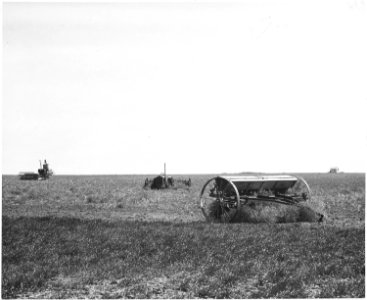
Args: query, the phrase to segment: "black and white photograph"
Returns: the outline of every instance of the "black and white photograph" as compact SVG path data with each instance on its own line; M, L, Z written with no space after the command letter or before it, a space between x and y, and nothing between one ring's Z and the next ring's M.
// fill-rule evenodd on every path
M1 168L2 193L1 252L1 299L254 299L365 298L365 216L367 131L367 4L364 0L195 0L33 1L2 1Z

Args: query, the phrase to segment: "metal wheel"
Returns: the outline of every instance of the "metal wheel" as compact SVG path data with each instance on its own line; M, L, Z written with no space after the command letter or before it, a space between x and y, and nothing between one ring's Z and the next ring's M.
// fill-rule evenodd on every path
M288 189L287 193L294 194L295 194L303 200L300 201L306 201L311 200L311 190L309 186L305 180L301 177L297 176L294 176L298 179L295 185L292 187Z
M202 190L200 194L200 206L203 213L208 222L216 222L229 223L235 216L239 207L240 203L240 199L239 194L237 189L233 183L223 178L219 177L215 177L207 181Z

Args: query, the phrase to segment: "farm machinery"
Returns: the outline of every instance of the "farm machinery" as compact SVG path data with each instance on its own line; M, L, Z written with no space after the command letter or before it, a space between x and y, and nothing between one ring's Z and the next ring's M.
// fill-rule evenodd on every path
M144 188L158 189L165 189L174 187L183 186L190 187L191 185L191 178L187 179L177 178L175 179L171 176L167 176L166 173L166 164L164 164L164 175L159 175L152 179L146 178L144 184Z
M303 178L289 175L247 175L245 176L219 176L209 179L204 185L200 194L200 207L206 219L211 222L222 222L227 223L234 219L238 211L242 206L249 205L256 205L257 202L268 202L301 207L306 207L301 203L311 199L311 191L308 184ZM319 221L322 221L323 215L318 213Z
M147 177L144 183L144 188L148 188L149 187L152 189L166 189L172 187L183 186L190 187L191 185L191 179L189 178L188 180L179 178L178 179L174 179L174 178L170 176L167 177L165 176L160 175L152 179L149 179Z
M44 160L44 162L43 166L40 160L40 168L38 169L38 173L32 172L23 172L19 174L20 181L21 180L44 180L49 179L53 174L53 172L50 168L49 170L49 166L46 160Z

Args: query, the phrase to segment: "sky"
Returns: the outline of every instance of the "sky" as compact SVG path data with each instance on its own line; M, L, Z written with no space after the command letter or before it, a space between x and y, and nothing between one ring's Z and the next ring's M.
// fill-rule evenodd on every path
M365 172L367 147L366 105L367 101L367 10L365 0L245 0L240 2L218 1L198 1L129 2L101 3L3 2L2 123L2 174L16 174L23 171L37 171L39 160L47 159L55 174L160 174L166 161L168 173L175 174L254 172L326 172L333 166L345 172Z

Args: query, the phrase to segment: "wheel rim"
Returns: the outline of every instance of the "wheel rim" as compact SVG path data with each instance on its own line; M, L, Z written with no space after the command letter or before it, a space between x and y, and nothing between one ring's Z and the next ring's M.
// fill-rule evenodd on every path
M289 189L288 188L288 193L293 193L298 195L302 197L304 199L301 201L307 201L311 200L311 190L309 186L305 180L302 177L298 176L294 176L298 179L294 186Z
M207 181L202 190L200 196L200 206L203 213L208 222L228 223L234 218L238 210L239 204L239 195L237 189L233 183L223 178L219 177L215 177Z

